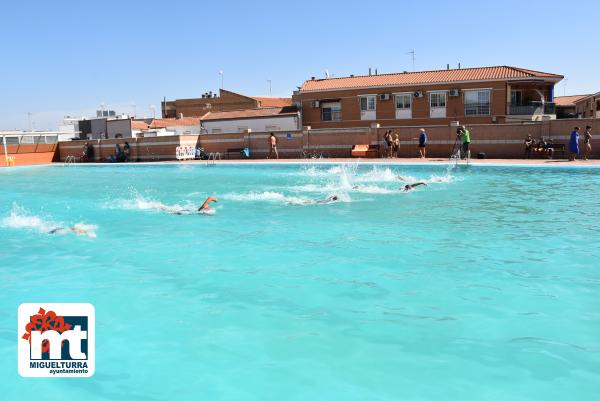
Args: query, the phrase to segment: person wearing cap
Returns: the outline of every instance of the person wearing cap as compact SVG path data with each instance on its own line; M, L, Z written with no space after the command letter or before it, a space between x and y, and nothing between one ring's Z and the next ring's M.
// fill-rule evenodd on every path
M421 160L426 158L426 150L427 136L426 132L424 128L421 128L420 131L418 139L419 142L418 145Z

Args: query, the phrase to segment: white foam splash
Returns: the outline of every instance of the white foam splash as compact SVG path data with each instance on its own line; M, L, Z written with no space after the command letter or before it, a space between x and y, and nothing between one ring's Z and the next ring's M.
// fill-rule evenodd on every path
M63 223L54 221L30 214L22 207L15 204L12 209L9 215L1 221L1 226L8 228L33 230L41 233L50 234L66 234L70 233L78 235L84 235L92 238L96 238L97 225L86 224L82 222L69 226Z
M168 205L162 202L144 197L136 193L134 199L118 200L114 201L109 204L105 205L107 208L132 210L157 211L171 213L186 213L196 209L198 207L188 202L181 204Z
M297 204L299 205L312 203L309 198L292 196L287 196L279 192L267 191L264 192L253 192L241 194L233 193L228 194L224 195L225 199L236 201L263 201L277 203Z

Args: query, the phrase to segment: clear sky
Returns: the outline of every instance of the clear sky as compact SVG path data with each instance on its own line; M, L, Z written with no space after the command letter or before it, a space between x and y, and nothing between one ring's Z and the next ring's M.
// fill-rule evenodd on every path
M557 85L556 95L600 92L600 54L597 28L600 20L600 0L560 1L483 1L261 1L76 1L4 1L0 23L0 129L27 129L29 111L34 129L56 129L64 115L90 115L103 103L119 112L141 116L152 116L150 105L154 105L159 116L161 98L197 97L207 90L217 91L220 86L219 70L224 71L224 88L249 95L264 96L269 94L267 79L271 81L273 96L289 96L306 78L325 76L325 68L334 76L368 73L368 67L377 68L379 73L396 72L413 69L409 50L416 50L416 70L442 69L460 63L464 67L495 65L512 65L565 75L568 80Z

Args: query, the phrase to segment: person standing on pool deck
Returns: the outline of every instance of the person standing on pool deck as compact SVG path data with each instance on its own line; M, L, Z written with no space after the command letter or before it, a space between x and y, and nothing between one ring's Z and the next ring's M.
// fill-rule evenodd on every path
M390 158L391 158L392 154L392 139L391 130L387 130L384 135L383 138L385 143L387 147L387 157Z
M420 131L418 139L419 143L418 146L421 160L426 158L426 149L427 135L425 129L421 128Z
M579 153L579 127L575 127L570 136L569 147L569 151L570 155L569 157L569 161L574 161L578 155Z
M471 143L470 135L470 131L465 128L467 127L463 125L461 128L462 146L463 151L464 155L462 158L463 160L465 157L470 160L470 141Z
M277 137L273 134L275 133L271 133L269 139L270 150L269 153L268 158L269 160L274 152L276 159L278 159L277 144Z
M590 155L592 150L591 143L592 136L591 133L591 126L587 125L585 130L583 139L584 141L584 149L583 160L588 160L588 156Z

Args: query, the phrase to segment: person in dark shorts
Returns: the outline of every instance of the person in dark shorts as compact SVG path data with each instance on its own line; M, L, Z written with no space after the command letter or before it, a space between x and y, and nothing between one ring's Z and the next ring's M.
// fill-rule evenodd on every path
M524 142L525 148L525 158L530 160L532 151L534 145L534 141L531 134L528 134Z
M463 159L465 158L470 159L470 141L471 143L470 135L470 131L465 128L464 124L461 128L462 148L463 153L462 157Z
M421 128L420 131L418 139L419 143L418 146L421 160L426 158L426 151L427 135L425 129Z
M383 138L387 148L387 157L391 157L392 153L392 139L391 130L387 130L384 135Z

